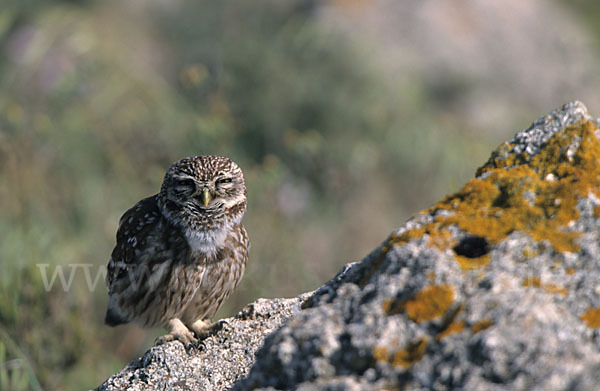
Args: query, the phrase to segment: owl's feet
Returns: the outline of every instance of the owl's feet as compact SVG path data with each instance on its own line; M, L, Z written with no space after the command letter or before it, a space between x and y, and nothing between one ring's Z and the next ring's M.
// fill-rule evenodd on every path
M222 320L215 322L211 322L199 319L194 322L190 327L194 332L199 340L202 340L222 329L225 324L227 324L226 320Z
M183 343L186 348L186 352L191 347L193 347L197 340L193 332L188 329L178 318L173 318L175 319L170 320L168 324L169 333L165 335L158 337L155 342L155 345L160 345L172 341L177 340Z
M194 322L190 327L194 332L200 341L201 340L202 340L209 336L210 334L212 323L208 321L206 321L199 319Z

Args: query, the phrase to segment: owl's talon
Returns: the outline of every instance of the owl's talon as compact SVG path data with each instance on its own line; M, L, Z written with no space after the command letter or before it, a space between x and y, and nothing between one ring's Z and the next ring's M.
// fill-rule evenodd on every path
M203 340L199 340L195 345L196 349L199 351L205 350L206 348L206 346Z
M198 352L199 350L195 343L192 343L185 345L185 349L187 354L189 354L193 351L194 352Z
M156 338L154 343L156 347L157 346L162 345L172 341L175 339L171 334L167 334Z
M159 345L168 342L172 341L177 340L183 343L184 347L197 342L193 332L188 329L178 318L174 318L169 321L168 326L170 333L157 338L155 344Z
M175 333L167 334L157 338L155 341L155 345L161 345L173 341L179 341L185 346L194 344L197 340L190 331L189 334L183 334Z
M202 340L206 338L210 335L212 330L211 329L214 324L208 321L200 320L196 320L190 327L193 332L194 332L198 339L198 340Z
M226 326L230 327L229 321L222 319L210 325L210 332L213 333L220 331Z

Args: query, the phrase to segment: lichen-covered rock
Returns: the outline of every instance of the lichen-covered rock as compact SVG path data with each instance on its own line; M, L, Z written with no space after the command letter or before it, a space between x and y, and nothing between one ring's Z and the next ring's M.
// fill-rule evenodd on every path
M130 389L216 390L229 388L237 378L234 390L363 390L367 389L446 390L595 390L600 382L600 268L597 261L600 257L600 130L581 102L570 103L535 122L531 127L500 146L473 179L460 190L412 218L363 261L345 266L336 277L312 294L284 301L278 299L261 301L261 316L248 319L242 313L204 343L202 350L188 355L178 342L154 348L102 385L101 390ZM268 317L277 319L271 323L264 323Z
M303 311L266 340L248 377L236 384L236 389L275 389L328 390L340 389L479 390L592 390L600 383L600 353L597 329L600 325L600 132L582 104L576 101L544 117L497 149L490 159L462 189L412 218L362 262L347 266L337 278L319 291L306 303Z
M187 352L181 342L173 342L153 347L141 358L132 362L122 370L110 378L96 390L103 391L127 390L131 391L156 390L225 390L230 388L237 379L247 374L254 360L256 350L262 346L265 336L281 326L283 322L300 310L300 304L306 295L291 299L274 299L270 300L260 299L248 305L235 317L227 319L218 331L204 340L196 349Z

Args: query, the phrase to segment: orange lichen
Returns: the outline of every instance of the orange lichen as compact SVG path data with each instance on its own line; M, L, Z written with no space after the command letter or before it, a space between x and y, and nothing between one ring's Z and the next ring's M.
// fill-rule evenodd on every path
M409 318L418 323L434 319L444 314L451 307L454 297L454 293L452 287L446 283L441 285L432 285L425 288L417 293L414 299L409 300L404 303L404 307Z
M382 304L382 308L385 313L389 315L393 315L398 314L404 311L404 303L400 302L399 300L393 299L386 299Z
M567 275L573 275L575 273L575 269L571 268L567 268L565 272L566 272Z
M426 232L424 228L416 228L411 230L408 230L400 234L395 235L391 235L389 243L392 244L400 245L410 241L411 240L423 236Z
M522 285L526 287L531 286L540 288L542 286L540 278L536 277L530 277L532 278L527 278L523 281Z
M597 308L591 308L588 310L580 317L582 321L584 321L588 327L593 328L599 328L600 326L600 307L595 307Z
M594 208L594 215L596 218L600 218L600 205L596 205Z
M557 133L551 137L537 155L532 157L525 153L517 154L512 152L513 145L506 143L500 146L485 165L478 170L477 176L486 175L471 180L458 192L446 197L424 213L433 213L443 210L448 211L443 215L438 215L434 221L416 229L407 231L396 237L391 237L389 244L402 245L410 240L428 234L431 244L443 251L454 248L456 242L448 228L455 225L467 233L485 238L492 246L516 231L525 232L538 242L546 241L558 252L576 252L580 250L575 240L581 235L577 232L567 232L569 223L580 218L576 206L578 200L600 187L600 142L594 133L598 130L593 122L582 121ZM485 255L480 259L457 255L456 259L465 270L486 266L489 260ZM537 249L528 249L523 255L528 258L537 255ZM600 206L595 209L596 216L600 217Z
M461 332L465 327L465 325L464 321L456 321L451 323L450 323L446 329L436 335L436 338L438 341L450 335Z
M486 318L474 323L471 327L471 329L473 333L477 333L486 329L492 326L493 324L492 320Z
M455 258L461 266L462 269L466 270L470 270L479 268L484 266L488 264L490 259L490 254L485 255L480 257L472 258L457 255Z
M532 258L540 254L539 253L536 249L529 247L525 247L522 251L522 255L526 258Z
M550 293L556 293L561 294L566 297L568 291L564 288L554 284L548 283L542 283L540 277L531 277L525 279L522 284L523 286L530 287L535 287L540 288Z
M390 356L388 349L384 347L375 347L373 351L373 355L374 357L377 362L384 362L389 360L389 356Z
M401 366L405 368L408 368L417 362L421 360L425 353L428 343L426 337L422 337L409 343L402 349L397 350L392 353L385 347L375 347L373 351L373 355L377 363L378 362L386 362L396 366Z
M431 240L430 242L430 246L435 246L440 249L447 248L451 248L456 245L457 241L450 232L446 231L439 231L435 232L427 232L430 236Z
M557 251L577 251L578 247L573 242L577 234L564 231L568 223L578 217L575 205L577 198L568 193L568 186L558 187L553 183L546 183L530 166L518 166L513 168L491 171L486 179L477 178L470 181L462 190L438 203L437 208L452 210L456 212L453 216L437 218L437 221L446 225L454 224L469 233L484 237L491 243L496 243L515 231L523 231L529 234L537 241L548 240ZM529 193L531 198L535 197L534 203L526 197L525 192ZM564 200L557 203L555 199Z
M389 237L376 259L372 262L370 270L361 281L359 285L364 286L376 272L390 249L427 235L430 245L443 251L454 250L458 240L451 227L457 227L465 233L482 237L491 248L512 233L518 231L526 233L541 246L548 244L557 252L576 252L580 249L576 241L581 233L568 231L571 222L580 218L576 206L579 199L596 193L600 185L600 141L595 134L598 130L593 122L581 121L554 134L538 154L532 157L525 153L516 154L512 152L514 145L506 143L497 148L487 163L478 170L476 178L471 180L458 192L448 196L423 213L436 215L434 221ZM490 261L487 250L475 257L466 256L455 251L455 259L463 269L468 270L485 267ZM523 251L524 258L535 257L539 250L534 247ZM595 210L596 217L600 217L600 205Z
M407 345L404 349L396 351L393 355L391 363L395 366L401 366L407 368L411 366L415 363L421 360L425 353L427 346L427 339L423 337Z

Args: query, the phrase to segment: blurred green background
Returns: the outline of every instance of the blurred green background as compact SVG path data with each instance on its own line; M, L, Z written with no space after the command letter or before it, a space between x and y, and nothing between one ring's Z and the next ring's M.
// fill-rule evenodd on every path
M244 220L253 245L244 281L217 316L230 316L258 297L293 296L320 286L345 263L361 259L409 216L461 186L487 158L492 148L546 112L576 98L585 102L593 114L599 114L598 47L600 8L594 1L428 1L188 0L105 1L95 0L0 0L0 341L0 390L75 390L93 388L146 350L163 330L142 330L132 325L112 329L102 324L108 294L101 279L91 290L84 272L93 281L109 260L120 215L138 200L157 192L165 171L173 161L189 155L222 154L235 159L245 171L250 206ZM58 276L51 289L45 289L43 270L49 280L59 265L73 284L65 292Z

